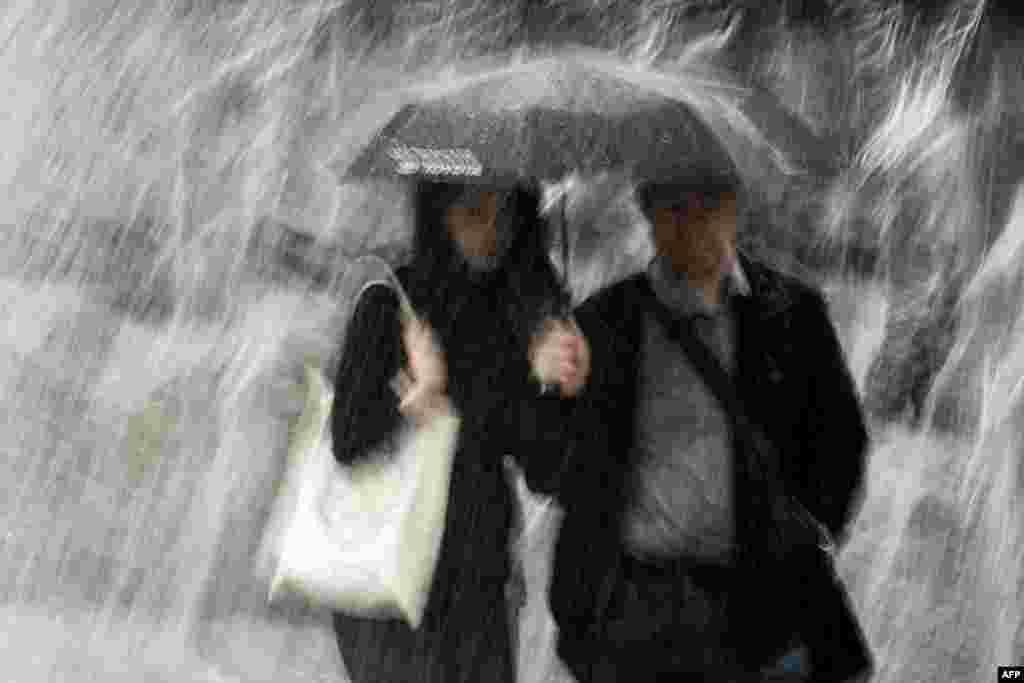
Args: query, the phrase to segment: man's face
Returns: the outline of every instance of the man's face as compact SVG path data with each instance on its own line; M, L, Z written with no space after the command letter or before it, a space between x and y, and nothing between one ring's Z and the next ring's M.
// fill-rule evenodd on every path
M674 269L699 282L703 282L716 277L722 272L724 264L734 253L737 229L737 200L735 192L727 191L710 194L693 190L681 190L676 196L661 196L649 202L647 214L652 223L655 243L658 254L667 257Z

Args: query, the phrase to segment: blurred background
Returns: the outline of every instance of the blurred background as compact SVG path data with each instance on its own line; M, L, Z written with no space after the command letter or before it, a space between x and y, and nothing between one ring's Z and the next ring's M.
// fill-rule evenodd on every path
M0 651L9 681L345 681L326 613L300 604L266 605L267 573L258 560L260 540L304 395L302 363L333 364L345 323L346 229L370 221L383 234L406 229L403 194L340 185L330 166L362 144L349 117L377 93L484 60L498 65L526 51L576 45L605 49L638 66L669 66L700 51L770 89L826 143L838 166L758 206L745 237L748 247L826 288L875 436L865 503L839 565L878 657L880 683L991 681L996 666L1022 663L1024 360L1024 130L1024 51L1012 3L992 1L590 0L9 0L0 14L0 77L5 103L0 112L0 319ZM553 526L540 524L524 541L532 590L523 639L539 678L559 679L542 602L544 569ZM572 221L631 226L640 220L623 189L610 180L574 183ZM581 288L642 262L650 250L640 229L621 229L614 247L591 254L576 277Z

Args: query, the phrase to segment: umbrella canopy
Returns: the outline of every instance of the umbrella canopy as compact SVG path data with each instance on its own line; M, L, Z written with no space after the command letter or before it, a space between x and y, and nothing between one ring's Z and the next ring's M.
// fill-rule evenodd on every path
M743 87L726 75L695 66L668 73L632 66L604 53L577 51L523 61L468 77L439 81L386 96L353 118L357 120L371 112L384 117L354 161L340 160L334 168L345 178L412 176L471 183L498 184L528 180L557 180L572 172L593 173L612 168L629 170L635 178L665 181L696 181L704 174L737 174L754 186L806 171L819 172L829 164L822 143L767 91Z
M385 179L384 183L343 182L343 187L357 194L375 194L375 188L409 187L403 180L423 179L499 186L523 182L556 188L569 177L592 177L610 170L623 178L693 185L704 178L728 175L740 180L754 199L773 203L800 176L819 176L833 172L827 145L767 90L743 85L734 75L703 63L675 64L670 72L629 64L610 54L588 50L563 51L496 67L493 61L471 75L440 77L412 87L382 93L341 122L334 135L331 168L343 181ZM608 273L597 276L595 269L605 269L603 244L633 255L612 269L621 272L647 253L636 221L621 210L612 235L585 234L605 221L566 220L563 205L562 233L556 256L565 277L582 265L595 285L606 282ZM386 230L360 202L343 201L352 208L339 239L345 253L361 253L366 247L409 238L411 230ZM401 204L385 198L379 211L392 212Z

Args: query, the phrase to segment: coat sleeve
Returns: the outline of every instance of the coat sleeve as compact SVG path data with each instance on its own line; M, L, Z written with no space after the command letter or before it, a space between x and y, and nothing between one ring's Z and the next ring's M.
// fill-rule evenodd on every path
M586 415L592 413L592 398L600 381L596 371L604 365L602 361L603 344L595 335L599 318L591 301L574 311L574 316L590 347L591 355L591 373L587 383L576 398L563 398L556 393L540 396L540 385L534 381L529 381L521 412L520 429L521 446L517 461L524 471L528 486L532 491L557 498L564 503L565 486L572 476L570 471L583 448L578 437L579 424L587 422Z
M348 326L334 383L335 394L331 417L332 445L338 463L349 465L369 455L396 434L401 422L397 398L390 384L402 363L401 332L396 295L387 287L373 286L363 293Z
M801 435L804 448L804 462L799 477L799 496L804 505L826 526L838 543L842 544L848 525L857 512L862 498L869 443L869 438L859 397L826 303L820 294L812 293L805 308L805 325L801 326L801 345L809 349L806 357L812 363L808 370L808 394Z
M616 413L623 400L628 404L629 398L624 396L622 381L623 369L619 360L620 345L604 320L598 299L583 304L574 315L590 347L591 365L588 381L576 398L568 400L552 397L541 398L534 434L541 436L546 443L543 448L534 441L537 450L531 451L532 469L527 467L527 482L533 489L556 497L562 505L571 505L576 494L592 495L595 483L589 480L602 469L597 465L607 460L599 454L614 448L612 436L625 430L620 429L613 431L613 427L622 423L623 416Z
M529 380L522 384L520 394L516 397L518 415L515 460L522 469L528 486L532 492L558 498L569 465L572 451L569 441L577 398L563 398L557 390L541 396L542 385L531 376ZM524 371L529 372L528 362Z
M540 386L530 381L524 396L520 397L518 447L514 457L522 469L528 486L533 492L549 496L558 497L571 452L571 445L568 441L576 399L565 399L555 394L539 397Z

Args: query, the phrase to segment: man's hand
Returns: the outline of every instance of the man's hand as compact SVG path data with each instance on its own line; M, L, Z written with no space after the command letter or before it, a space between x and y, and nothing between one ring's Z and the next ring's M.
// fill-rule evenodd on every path
M542 383L560 386L562 397L575 397L582 389L589 378L590 368L590 350L587 342L575 322L552 319L547 319L532 342L529 355L531 368L534 377Z

